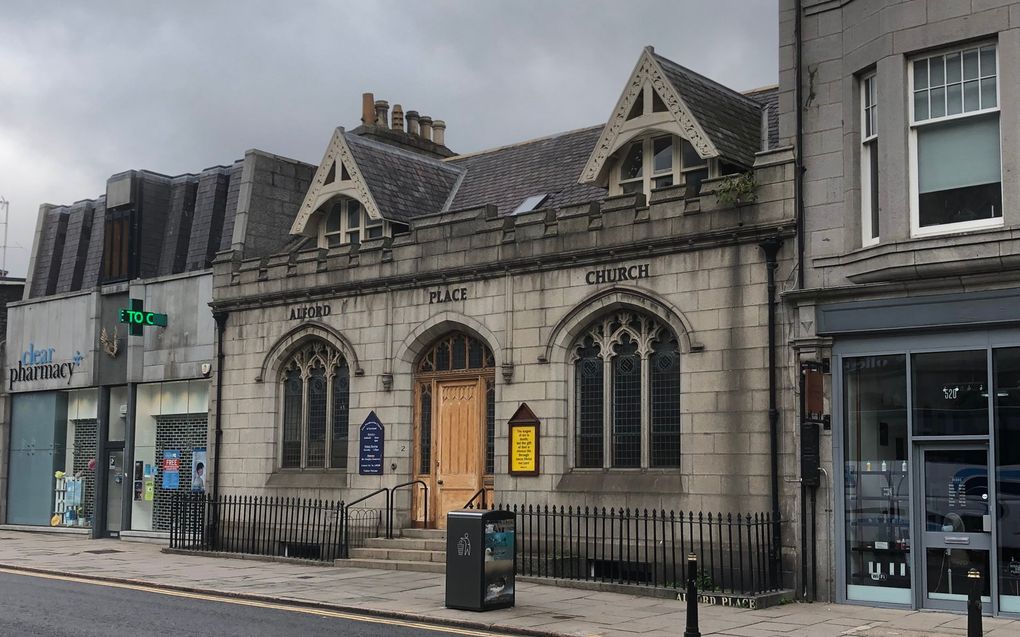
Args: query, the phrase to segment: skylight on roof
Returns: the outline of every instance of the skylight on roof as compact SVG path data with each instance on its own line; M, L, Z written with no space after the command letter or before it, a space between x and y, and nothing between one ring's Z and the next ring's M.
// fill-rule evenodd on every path
M538 208L550 196L546 193L542 194L527 197L513 212L514 215L532 211Z

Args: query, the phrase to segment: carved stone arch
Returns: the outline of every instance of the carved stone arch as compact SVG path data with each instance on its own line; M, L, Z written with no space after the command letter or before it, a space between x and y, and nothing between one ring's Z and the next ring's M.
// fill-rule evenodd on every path
M565 363L568 359L570 347L583 330L593 321L604 314L621 309L631 309L647 313L658 319L671 328L678 340L682 354L700 350L702 346L695 340L693 327L681 310L652 292L635 286L615 286L594 293L579 303L555 324L546 345L545 351L539 362Z
M295 352L312 339L318 338L330 344L340 351L347 363L354 376L360 376L364 374L352 345L341 333L326 324L316 321L309 321L297 326L280 337L267 353L263 361L259 374L255 377L255 382L264 382L267 378L272 380L276 378L282 366L289 358Z
M395 360L403 362L408 370L412 370L415 363L421 353L437 339L448 332L457 331L463 331L482 340L492 351L496 369L502 364L502 352L500 343L492 332L485 325L473 318L453 311L445 311L430 317L412 330L397 349Z

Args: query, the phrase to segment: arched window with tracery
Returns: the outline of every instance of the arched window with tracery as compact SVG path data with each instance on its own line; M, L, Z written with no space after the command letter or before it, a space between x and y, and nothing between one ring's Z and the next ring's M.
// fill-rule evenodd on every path
M349 426L349 366L339 350L324 341L316 339L304 345L289 357L282 369L280 380L282 395L282 447L279 458L281 469L347 469Z
M656 319L641 313L630 311L618 311L595 320L581 332L572 349L574 388L574 446L575 466L579 468L674 468L680 465L680 355L678 339L671 329Z

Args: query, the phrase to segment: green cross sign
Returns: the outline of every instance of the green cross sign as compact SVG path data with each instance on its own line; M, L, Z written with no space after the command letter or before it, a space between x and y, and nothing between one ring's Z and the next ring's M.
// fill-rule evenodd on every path
M132 336L142 336L144 326L155 326L166 327L168 323L167 315L144 310L143 301L139 299L131 299L131 308L123 308L119 310L119 322L129 324L129 334Z

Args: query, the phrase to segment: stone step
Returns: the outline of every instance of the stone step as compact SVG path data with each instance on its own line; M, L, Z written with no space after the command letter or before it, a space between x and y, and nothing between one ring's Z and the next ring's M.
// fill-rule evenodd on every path
M369 569L394 570L440 573L445 573L445 562L424 562L418 561L396 560L362 559L335 560L335 565L339 567L364 568Z
M378 548L417 550L440 551L446 551L446 541L441 539L424 539L399 537L394 539L378 538L369 538L364 541L367 548Z
M446 538L446 531L439 529L430 529L406 528L400 530L400 536L406 538L420 539L445 540Z
M380 548L355 548L350 551L352 559L392 560L397 561L436 562L445 562L445 552L438 551Z

